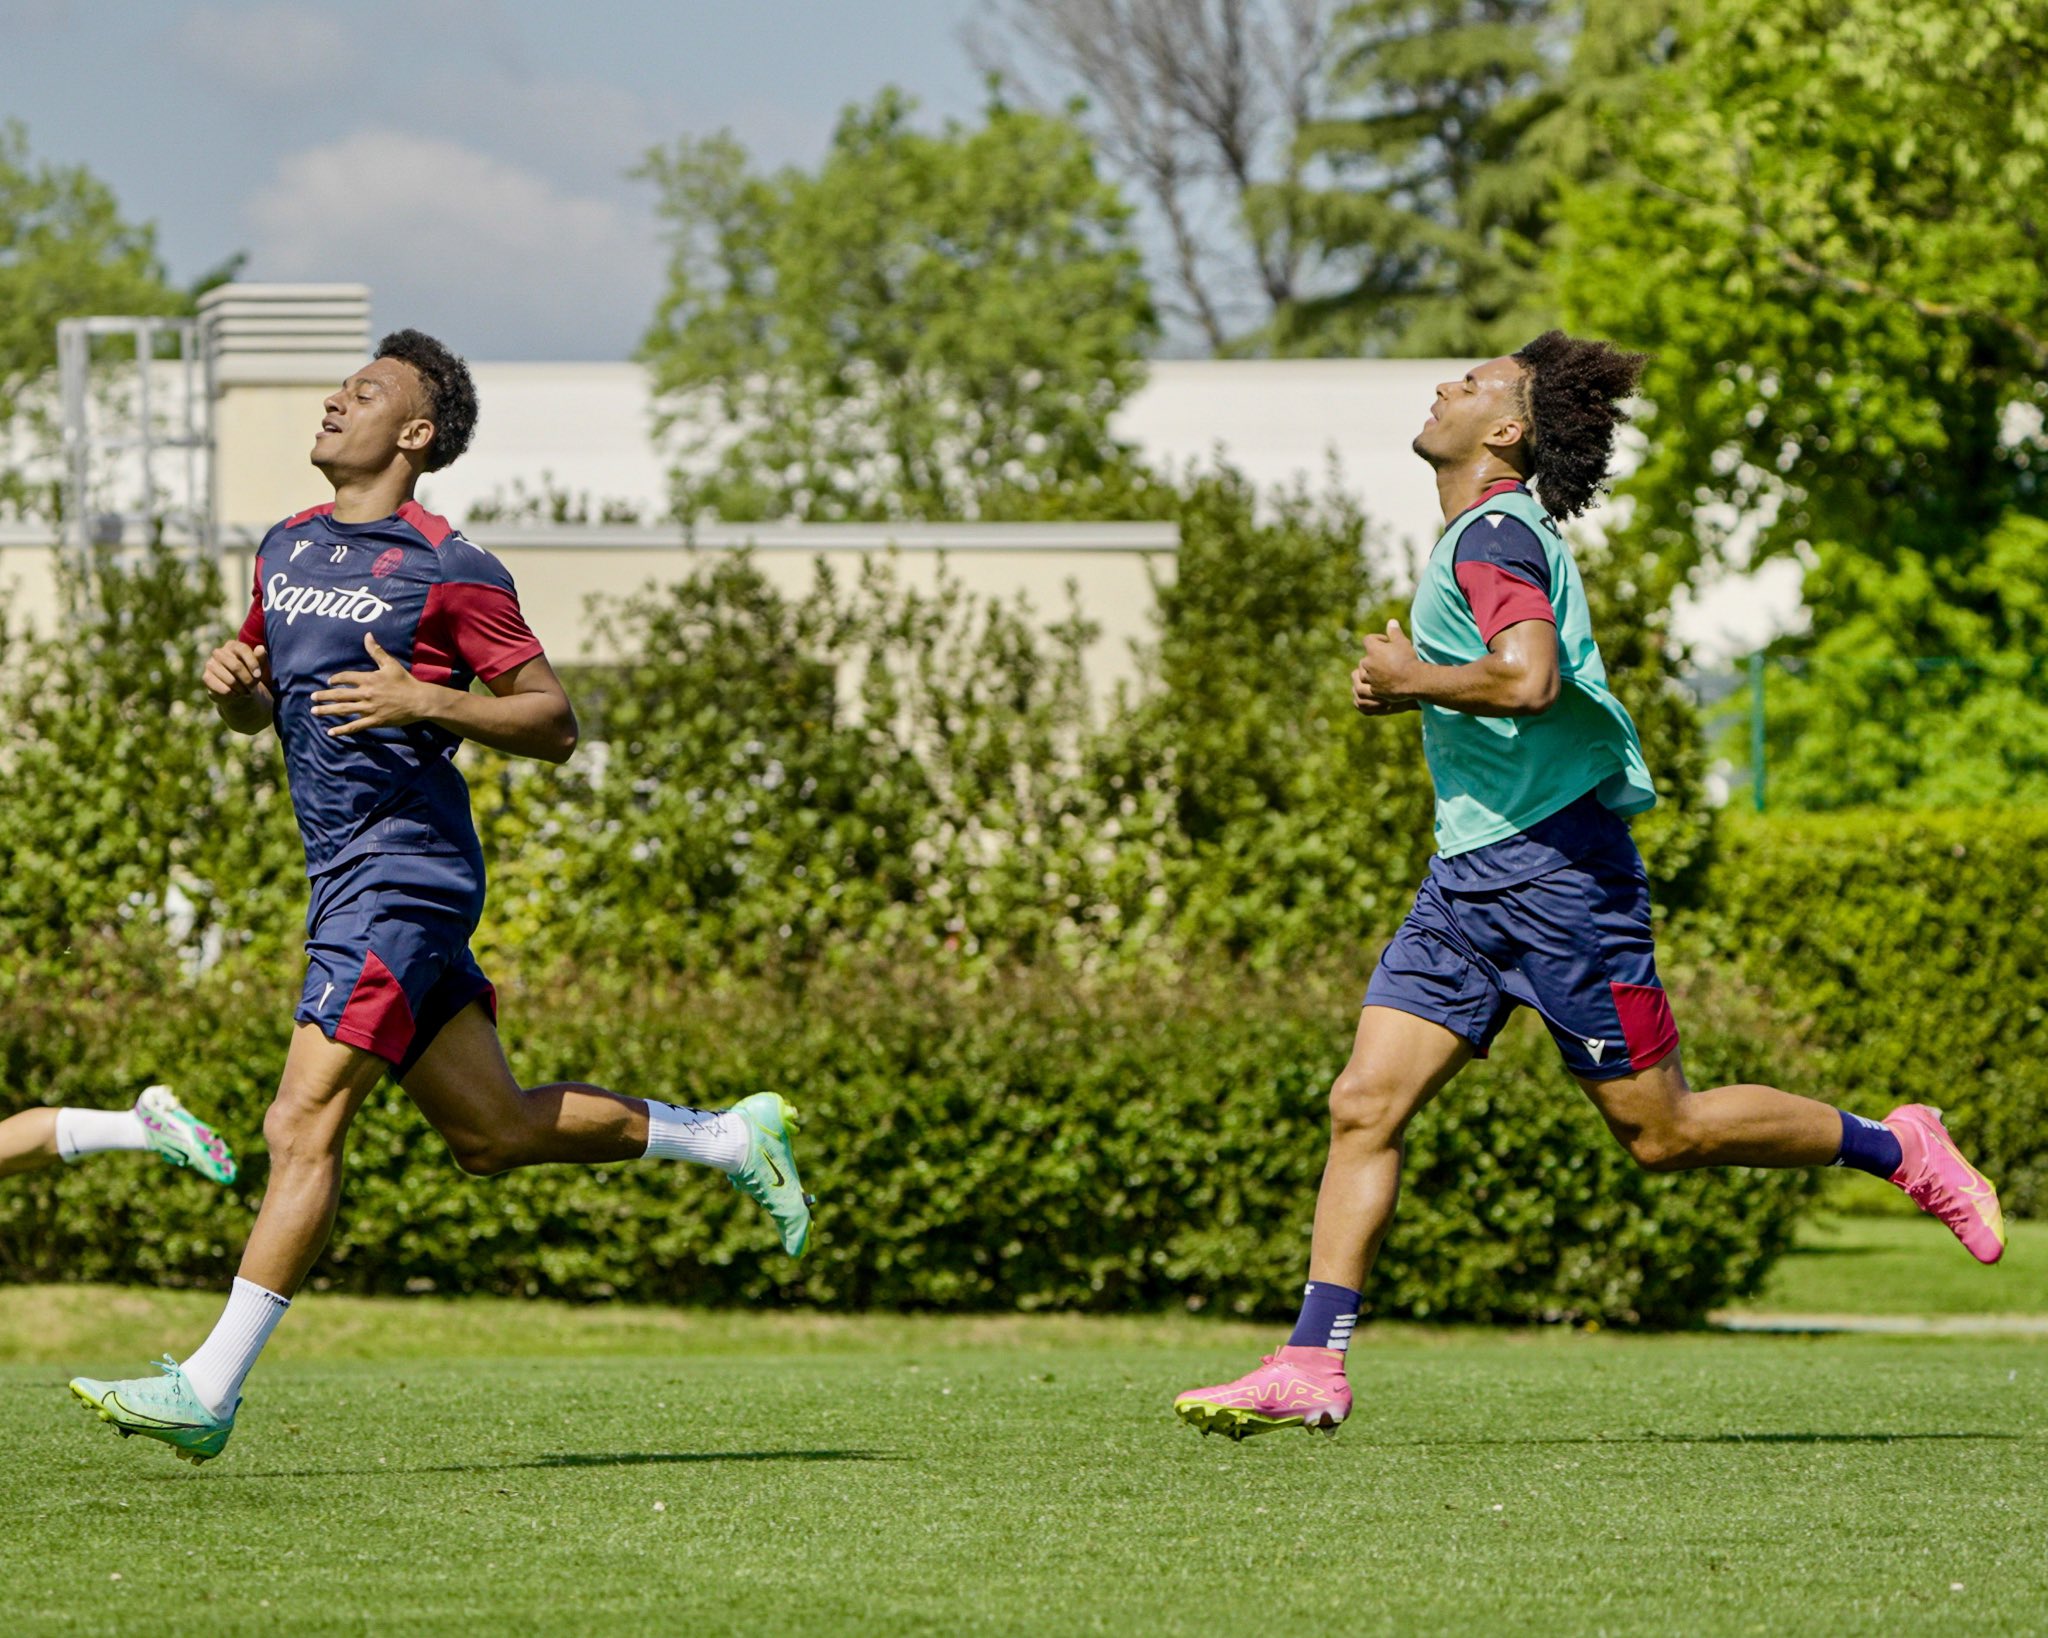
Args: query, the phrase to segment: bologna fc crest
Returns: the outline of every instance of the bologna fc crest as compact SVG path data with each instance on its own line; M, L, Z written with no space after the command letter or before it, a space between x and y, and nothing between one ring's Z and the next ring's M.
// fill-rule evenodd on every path
M404 559L404 550L400 547L392 547L380 554L375 561L372 568L372 575L376 578L383 578L388 576L400 567Z

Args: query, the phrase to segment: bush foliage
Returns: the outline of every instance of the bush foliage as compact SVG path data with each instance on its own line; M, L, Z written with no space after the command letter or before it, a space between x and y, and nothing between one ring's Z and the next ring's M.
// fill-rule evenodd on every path
M627 1091L712 1105L778 1086L804 1111L807 1181L822 1197L812 1250L800 1263L780 1258L760 1212L701 1168L672 1165L538 1168L486 1181L464 1178L397 1088L387 1085L358 1120L340 1223L318 1278L337 1289L482 1291L718 1303L801 1302L836 1308L1120 1310L1178 1305L1279 1319L1297 1299L1322 1152L1327 1087L1348 1046L1355 995L1270 987L1246 975L1079 986L1026 974L986 987L941 983L916 972L821 980L801 995L756 982L714 993L615 973L542 988L507 986L504 1022L516 1069L533 1080L590 1076ZM1644 1174L1619 1150L1534 1027L1512 1031L1494 1060L1464 1075L1412 1131L1405 1205L1371 1294L1375 1313L1394 1316L1676 1324L1751 1288L1785 1240L1810 1179L1801 1173ZM177 1008L148 1008L109 1032L105 990L49 1002L18 994L0 1015L11 1079L78 1102L163 1074L205 1087L208 1106L238 1135L257 1132L285 1028L270 1004L287 972L209 977ZM10 1278L149 1278L173 1284L226 1279L264 1181L259 1153L229 1196L185 1176L137 1187L154 1157L120 1157L17 1179L0 1198L0 1266ZM1711 1073L1756 1073L1759 1048L1745 1018L1700 1001L1687 1016L1693 1061Z
M1726 824L1706 925L1721 948L1784 1012L1805 1023L1815 1084L1801 1089L1874 1115L1908 1100L1943 1108L1951 1129L1999 1185L2007 1210L2032 1216L2048 1210L2048 861L2048 809L2003 808L1749 818Z
M944 1308L1194 1304L1271 1315L1292 1300L1321 1160L1325 1102L1379 938L1401 917L1428 850L1428 788L1411 720L1362 724L1347 709L1358 636L1389 611L1355 512L1296 494L1264 505L1228 472L1154 491L1185 537L1143 689L1100 709L1080 684L1084 620L902 586L887 567L790 598L741 559L609 610L626 664L576 678L590 748L563 771L464 752L495 884L479 950L506 995L508 1043L529 1079L573 1076L703 1103L783 1086L813 1117L806 1145L829 1208L803 1265L763 1257L754 1212L703 1174L662 1167L553 1169L482 1184L461 1177L393 1088L373 1100L355 1142L342 1224L321 1276L340 1285ZM16 1275L217 1280L230 1269L264 1176L259 1127L297 985L303 887L274 744L217 731L195 688L218 603L211 579L160 560L83 575L65 640L24 645L6 672L13 886L0 897L0 1071L19 1097L100 1104L167 1077L219 1116L250 1162L229 1199L188 1179L136 1188L145 1161L114 1158L22 1182L0 1199L0 1256ZM1534 1033L1459 1083L1413 1135L1410 1196L1374 1300L1389 1314L1677 1323L1750 1286L1782 1243L1805 1183L1761 1174L1647 1178L1622 1157ZM1697 1074L1735 1064L1777 1037L1733 996L1687 1020ZM1651 675L1639 678L1654 757L1691 775L1691 726ZM1681 780L1673 823L1650 854L1667 886L1705 851L1696 790Z

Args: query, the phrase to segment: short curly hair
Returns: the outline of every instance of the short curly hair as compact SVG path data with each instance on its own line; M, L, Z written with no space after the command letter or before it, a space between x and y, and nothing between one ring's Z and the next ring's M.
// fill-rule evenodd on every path
M426 416L434 422L435 433L423 466L428 472L443 470L463 454L471 442L478 416L478 400L467 363L436 339L412 328L389 333L379 343L374 357L392 359L410 366L419 376L426 392Z
M1522 408L1528 419L1529 477L1547 513L1562 520L1577 516L1591 505L1605 485L1617 431L1629 418L1621 403L1634 393L1648 359L1646 354L1623 351L1604 341L1576 339L1553 329L1531 341L1513 355L1526 372L1521 385Z

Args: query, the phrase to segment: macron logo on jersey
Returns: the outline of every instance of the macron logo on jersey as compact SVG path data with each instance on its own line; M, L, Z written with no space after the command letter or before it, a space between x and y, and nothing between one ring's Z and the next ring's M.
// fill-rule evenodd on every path
M389 613L393 605L371 593L366 586L340 590L291 585L281 570L265 583L264 610L283 612L288 627L302 614L369 625Z

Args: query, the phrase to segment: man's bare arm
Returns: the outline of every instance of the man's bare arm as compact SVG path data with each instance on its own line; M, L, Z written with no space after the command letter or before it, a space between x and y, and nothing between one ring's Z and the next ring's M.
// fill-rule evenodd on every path
M275 701L263 675L267 651L263 645L252 646L235 639L217 648L207 661L202 679L214 706L224 723L238 733L254 736L273 724Z
M489 696L419 680L366 634L366 648L375 670L337 673L329 679L329 687L312 694L314 716L339 719L326 732L339 738L376 727L428 722L505 753L557 763L565 762L578 744L578 725L564 687L544 656L537 656L488 681Z
M1368 637L1360 668L1376 699L1390 706L1400 702L1425 703L1474 715L1512 717L1539 715L1555 702L1561 683L1558 664L1556 625L1546 620L1526 620L1505 628L1495 636L1485 657L1459 666L1440 666L1421 661L1397 622L1389 622L1388 632Z

